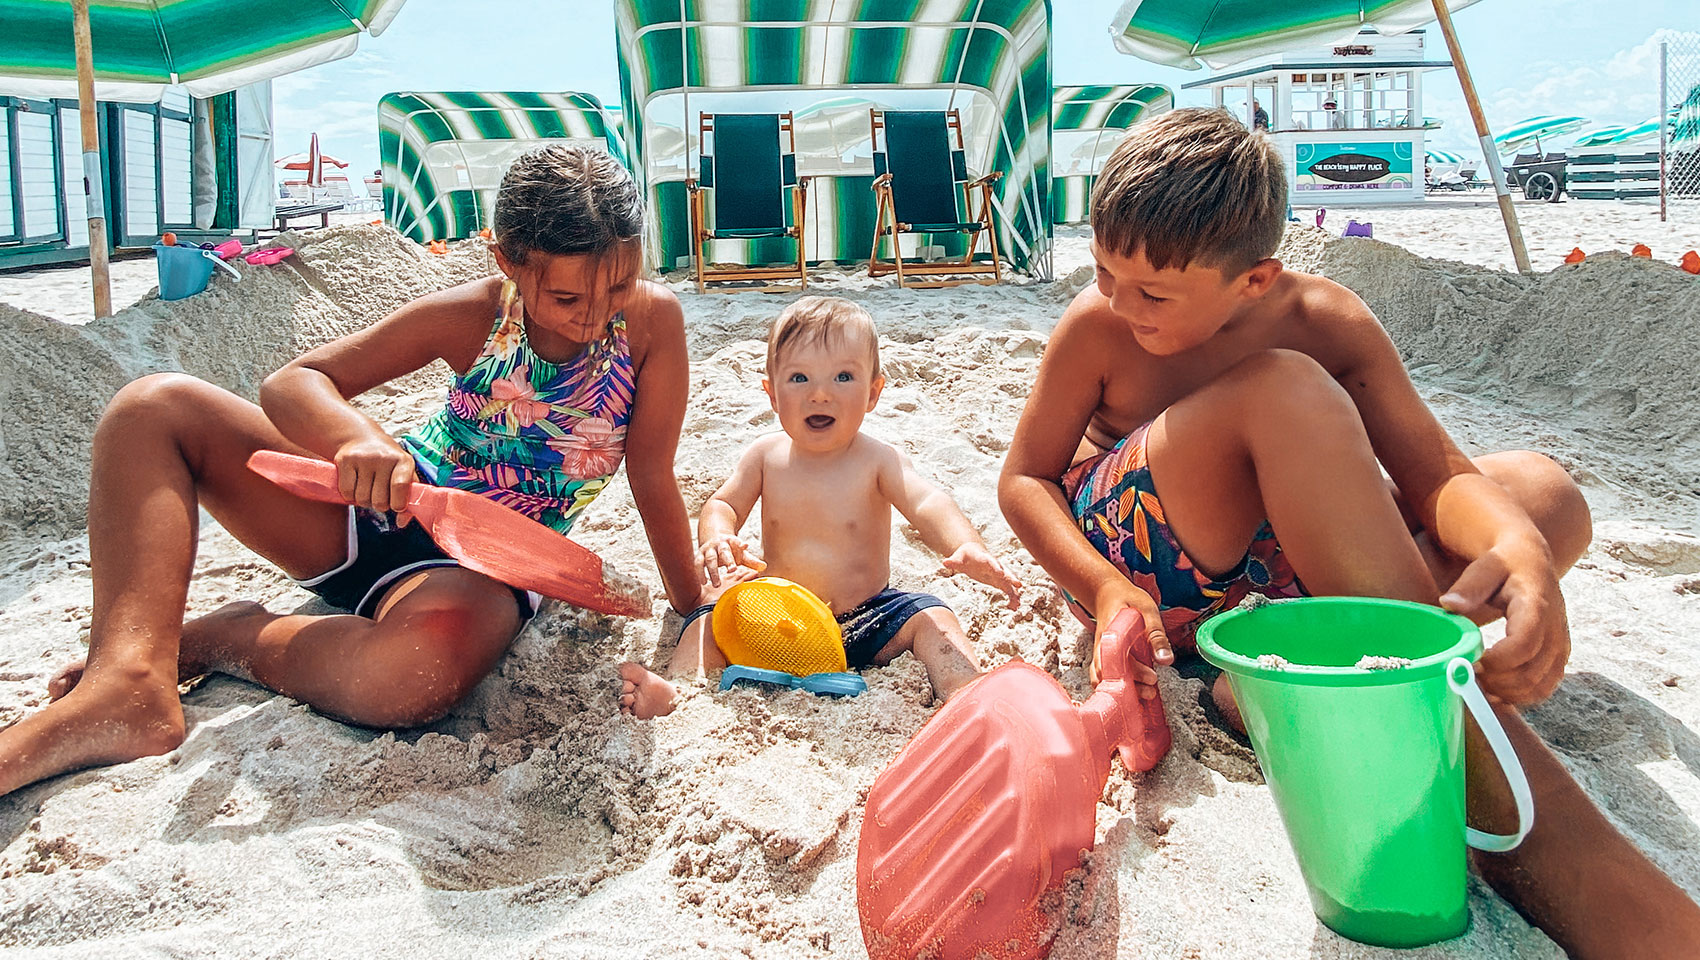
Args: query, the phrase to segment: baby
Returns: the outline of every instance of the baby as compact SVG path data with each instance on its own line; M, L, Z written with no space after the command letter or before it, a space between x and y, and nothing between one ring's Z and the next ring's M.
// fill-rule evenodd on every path
M784 431L759 438L743 453L732 475L703 506L698 521L699 553L713 600L727 587L760 574L788 579L811 590L834 611L844 637L846 660L851 669L884 664L909 650L923 663L936 693L946 698L979 675L978 661L954 614L937 597L890 588L890 510L896 508L944 559L943 566L1004 591L1011 609L1018 607L1021 584L990 553L964 514L944 491L919 475L902 452L859 431L883 390L877 336L869 313L843 298L809 296L795 301L778 316L768 340L767 376L762 383ZM667 671L674 676L717 671L727 665L712 635L712 601L689 613ZM646 719L673 711L676 687L637 663L622 664L621 711ZM760 549L737 535L759 499L763 507Z

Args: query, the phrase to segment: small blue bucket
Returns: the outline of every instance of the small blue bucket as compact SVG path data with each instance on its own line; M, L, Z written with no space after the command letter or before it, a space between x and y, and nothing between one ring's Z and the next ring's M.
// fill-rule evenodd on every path
M165 245L156 243L153 247L156 254L159 285L159 299L169 301L184 299L206 290L214 267L222 267L239 281L241 275L211 251L188 245Z

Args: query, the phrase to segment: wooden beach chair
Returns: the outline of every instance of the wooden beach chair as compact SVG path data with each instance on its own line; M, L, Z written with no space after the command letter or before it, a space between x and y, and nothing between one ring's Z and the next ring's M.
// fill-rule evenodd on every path
M778 114L703 114L700 118L700 157L698 178L687 180L692 237L692 254L699 293L711 282L796 280L803 289L807 284L805 249L806 178L797 177L792 113ZM713 240L756 240L788 236L796 241L795 264L711 266L708 243ZM712 192L712 210L707 197Z
M876 226L869 261L870 277L895 273L901 287L940 287L968 283L995 284L1001 279L992 188L1001 171L969 179L959 111L904 111L872 109L870 113L873 134L875 177L873 188L877 198ZM968 250L961 261L935 262L904 261L899 238L906 233L951 233L968 235ZM974 259L983 235L990 254L989 262ZM889 238L891 260L879 258L881 239ZM972 200L977 192L980 201L977 213Z

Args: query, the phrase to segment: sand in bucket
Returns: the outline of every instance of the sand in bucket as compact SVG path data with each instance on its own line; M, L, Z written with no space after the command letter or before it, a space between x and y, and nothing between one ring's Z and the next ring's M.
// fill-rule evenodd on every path
M1533 822L1523 771L1473 679L1471 664L1483 650L1475 624L1434 607L1399 601L1357 598L1310 598L1232 611L1204 623L1197 636L1198 651L1227 675L1308 888L1314 912L1325 925L1351 939L1382 946L1413 947L1456 937L1468 928L1466 843L1486 849L1513 848ZM1463 732L1466 703L1487 736L1518 795L1522 830L1509 838L1466 829Z

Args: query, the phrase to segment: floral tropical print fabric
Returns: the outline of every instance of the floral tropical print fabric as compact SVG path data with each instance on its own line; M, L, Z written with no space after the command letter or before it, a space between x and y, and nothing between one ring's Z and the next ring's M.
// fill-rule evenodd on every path
M606 334L565 364L556 365L534 354L526 339L522 312L510 282L503 285L502 308L482 353L465 373L455 376L442 411L400 441L415 459L423 478L434 485L476 492L566 534L579 514L605 487L623 460L634 382L625 318L620 314L611 321Z
M1079 527L1094 548L1158 603L1165 631L1173 644L1190 646L1197 626L1214 613L1232 608L1253 591L1276 599L1308 595L1266 521L1256 533L1243 560L1232 570L1216 579L1199 570L1183 550L1169 526L1150 474L1146 441L1150 423L1135 430L1110 451L1074 465L1060 482Z

